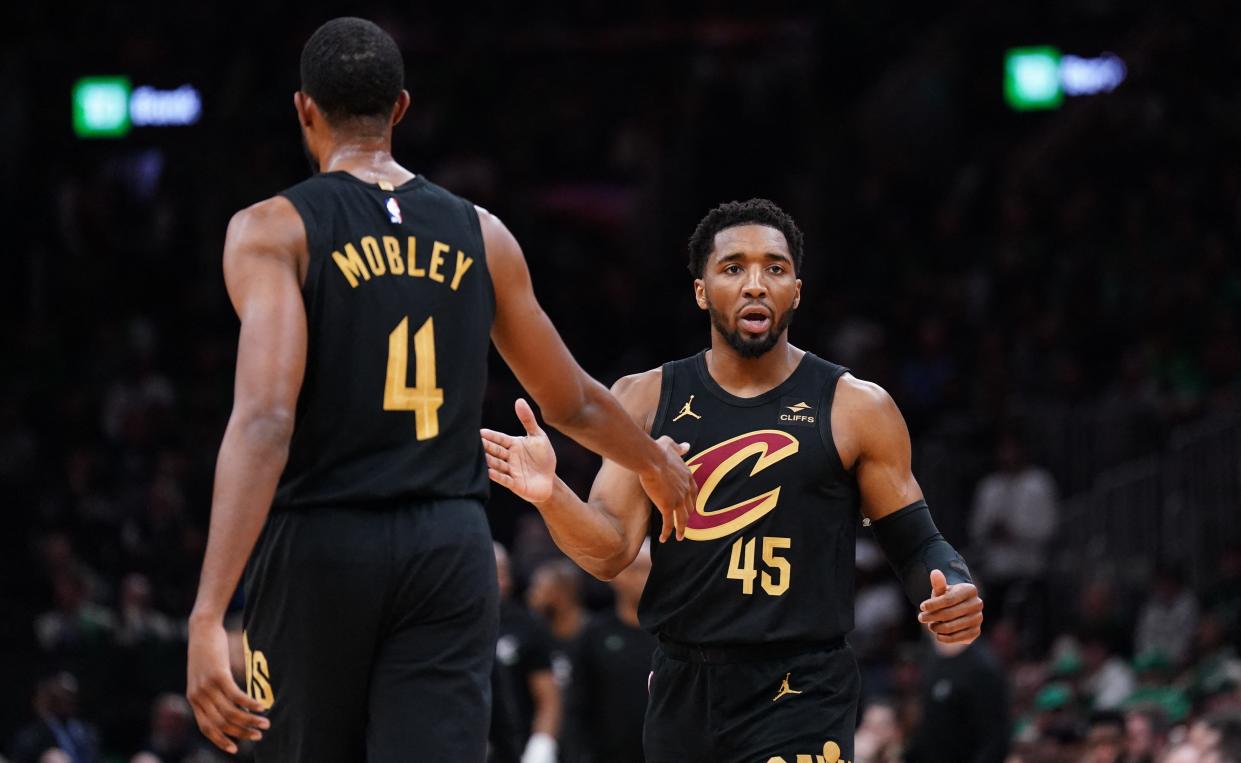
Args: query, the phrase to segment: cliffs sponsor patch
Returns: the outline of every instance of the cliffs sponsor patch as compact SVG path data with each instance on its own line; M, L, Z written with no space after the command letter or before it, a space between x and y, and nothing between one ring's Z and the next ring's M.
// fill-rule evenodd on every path
M817 408L801 398L783 397L780 404L778 417L779 423L783 425L812 427L816 425L818 416Z

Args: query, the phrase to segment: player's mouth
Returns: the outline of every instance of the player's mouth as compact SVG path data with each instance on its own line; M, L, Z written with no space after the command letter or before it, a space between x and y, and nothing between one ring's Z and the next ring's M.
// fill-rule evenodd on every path
M741 311L738 317L738 326L747 333L756 334L761 334L769 330L772 323L771 311L761 306L748 306Z

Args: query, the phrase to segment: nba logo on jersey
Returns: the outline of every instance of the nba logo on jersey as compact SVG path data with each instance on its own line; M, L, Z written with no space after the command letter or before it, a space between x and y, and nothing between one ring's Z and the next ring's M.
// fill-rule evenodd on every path
M385 207L388 212L390 220L393 224L398 224L402 222L402 216L400 208L397 201L394 197L389 197L386 202Z

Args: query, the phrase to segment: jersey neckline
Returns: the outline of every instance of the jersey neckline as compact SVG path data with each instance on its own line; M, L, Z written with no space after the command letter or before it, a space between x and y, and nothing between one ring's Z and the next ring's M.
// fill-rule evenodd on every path
M420 174L416 174L411 178L403 183L394 187L391 191L384 190L377 183L367 182L344 170L328 171L319 174L323 176L342 178L353 182L359 185L379 191L383 193L393 193L403 191L425 182L425 177Z
M812 352L806 351L798 364L786 379L771 389L756 396L750 397L740 397L729 392L720 385L711 375L705 359L707 348L695 355L694 364L701 381L714 396L731 405L741 407L751 407L763 405L782 394L794 385L800 374L809 366L808 359L814 356Z

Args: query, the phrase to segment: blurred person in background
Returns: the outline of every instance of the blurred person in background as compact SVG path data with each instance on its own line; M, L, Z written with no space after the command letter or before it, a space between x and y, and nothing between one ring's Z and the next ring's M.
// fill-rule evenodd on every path
M1103 632L1093 630L1083 633L1079 638L1082 663L1081 690L1088 700L1092 709L1096 711L1111 711L1120 709L1137 688L1136 676L1130 664L1120 656L1110 651L1109 636Z
M1055 530L1058 516L1058 502L1055 481L1049 472L1028 462L1023 444L1013 432L1006 432L1000 436L996 449L996 470L982 478L977 487L969 527L973 552L978 558L979 573L992 603L991 617L1016 619L1025 647L1036 649L1042 647L1046 615L1046 596L1047 544Z
M87 586L85 578L76 568L65 568L56 572L52 580L55 609L41 614L37 619L34 626L38 642L44 651L51 654L73 654L98 653L113 643L117 625L115 613L111 610L87 599Z
M573 646L573 679L569 688L566 712L566 743L561 763L641 763L644 759L642 744L643 722L648 696L648 681L651 656L657 644L656 639L639 625L638 606L650 572L651 560L648 542L629 566L610 581L615 597L614 608L591 618Z
M46 752L56 749L71 763L95 763L98 759L98 742L96 732L91 725L78 717L78 682L72 674L61 672L43 679L37 684L32 704L36 719L17 732L9 751L11 763L39 763Z
M1198 623L1199 609L1197 597L1185 584L1183 573L1178 565L1165 565L1157 569L1152 577L1149 594L1141 609L1135 634L1134 654L1162 653L1176 667L1183 665L1189 654Z
M550 655L554 674L562 691L568 688L572 678L571 646L587 623L587 614L582 602L582 585L580 569L566 558L546 562L535 569L526 592L526 603L530 611L540 616L546 624L552 638Z
M644 730L644 753L649 763L704 758L733 761L813 755L852 761L859 689L858 665L844 637L852 629L857 516L863 513L919 615L940 642L969 644L981 634L982 604L964 561L936 528L912 470L909 433L897 405L883 389L788 343L788 326L801 299L802 233L791 217L768 199L752 199L714 207L698 224L688 244L696 305L710 317L710 349L618 381L614 388L633 418L654 434L676 438L700 486L685 543L652 545L652 573L638 609L641 623L658 636ZM483 429L490 477L538 507L560 549L600 579L609 579L629 565L658 528L635 475L606 459L585 502L556 473L556 454L528 404L519 398L514 407L526 433L522 438Z
M922 667L922 720L912 735L906 760L912 763L937 763L941 761L973 761L977 763L1003 763L1009 752L1011 720L1010 692L1004 670L987 647L986 641L980 639L968 644L942 643L934 639Z
M504 677L503 682L511 693L513 722L522 763L550 763L555 760L563 712L563 696L553 670L551 655L553 645L551 636L544 625L513 595L514 587L510 557L505 548L497 542L493 544L497 574L500 612L498 637L495 646L495 658Z
M1111 711L1093 713L1088 720L1085 743L1086 751L1080 763L1120 763L1125 750L1125 719L1122 713Z
M1201 763L1241 763L1241 707L1211 713L1196 723L1191 729L1189 741L1202 754Z
M146 576L138 573L131 573L122 579L119 601L119 622L116 634L116 642L123 647L137 646L149 642L165 642L173 640L180 635L179 627L168 617L153 608L151 586Z
M314 176L233 215L224 242L225 287L240 321L233 406L217 459L209 534L189 630L187 693L200 727L213 743L232 754L239 739L255 740L257 760L407 760L411 747L430 760L481 760L485 755L492 665L497 632L496 577L485 510L489 487L478 436L491 343L554 425L586 447L634 469L665 519L665 535L681 533L696 488L672 441L657 442L641 431L609 392L581 369L536 300L522 249L498 218L399 165L392 156L392 131L410 106L401 51L389 33L363 18L337 18L323 25L305 42L300 61L301 85L292 100ZM225 609L245 572L246 692L239 690L229 670Z
M1145 705L1127 711L1125 715L1125 735L1124 752L1121 759L1122 763L1153 763L1166 745L1169 728L1166 714L1159 706Z
M896 706L891 700L880 698L867 704L861 715L861 721L855 735L854 763L901 763L904 759L904 737Z
M148 737L141 751L160 763L197 763L201 760L215 760L219 757L211 752L211 747L205 738L200 735L195 724L192 710L183 696L170 693L165 693L158 696L152 704Z

